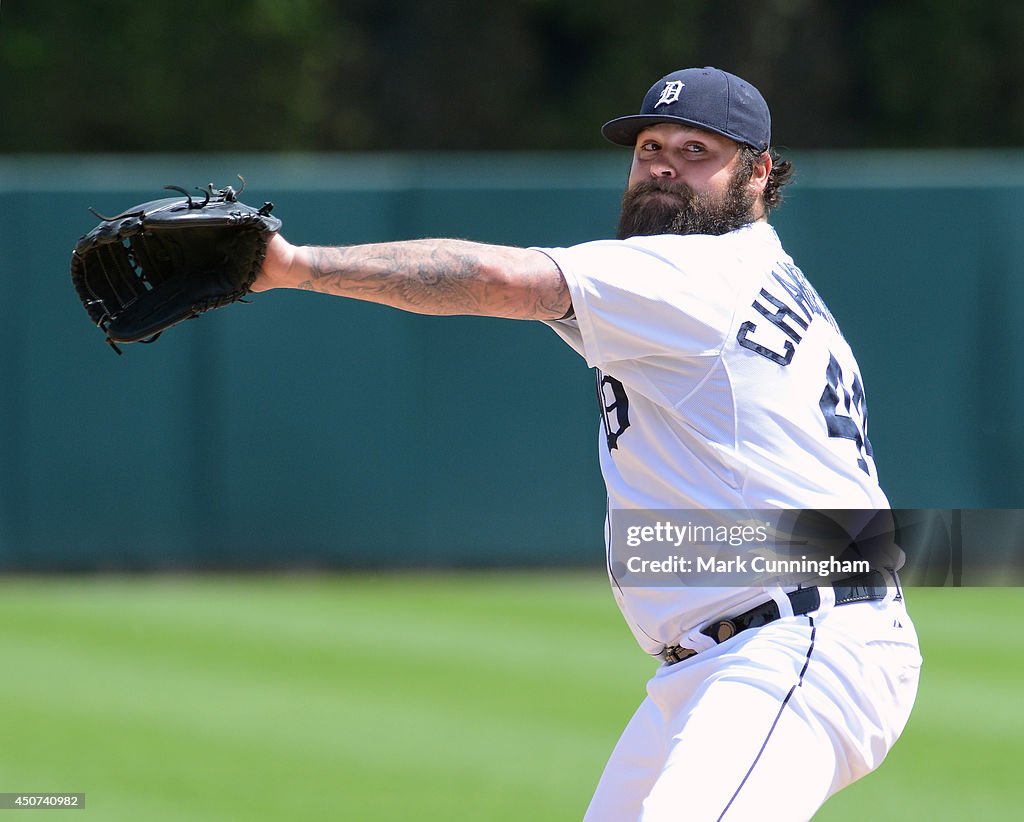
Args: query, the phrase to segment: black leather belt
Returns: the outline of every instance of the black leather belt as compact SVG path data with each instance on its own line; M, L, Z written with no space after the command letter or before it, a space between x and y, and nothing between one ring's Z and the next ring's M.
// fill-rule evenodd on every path
M779 607L773 599L768 601L736 616L716 621L703 628L701 632L719 644L742 631L770 623L780 618ZM835 606L857 602L876 601L886 598L887 590L885 579L879 570L865 574L853 576L835 582L831 586L835 593ZM817 609L821 603L819 587L798 588L787 594L791 602L794 616L801 616ZM695 650L674 645L667 646L659 656L669 665L679 662L696 654Z

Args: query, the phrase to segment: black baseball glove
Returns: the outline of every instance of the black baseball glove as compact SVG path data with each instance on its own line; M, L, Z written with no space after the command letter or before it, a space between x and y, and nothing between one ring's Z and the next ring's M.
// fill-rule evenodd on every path
M270 236L281 228L281 220L271 216L272 202L255 209L237 200L238 194L231 186L216 191L210 183L197 198L177 186L164 187L182 193L182 197L162 199L137 205L112 218L92 212L103 221L78 241L71 256L71 279L91 319L106 335L107 342L120 354L117 343L153 342L165 329L209 310L236 302L247 294L260 269Z

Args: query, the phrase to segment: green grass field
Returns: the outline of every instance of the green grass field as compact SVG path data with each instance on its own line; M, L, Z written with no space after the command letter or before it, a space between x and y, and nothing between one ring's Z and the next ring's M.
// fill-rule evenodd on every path
M0 791L85 791L86 810L52 813L104 820L579 820L608 752L640 698L652 664L635 646L600 575L545 572L375 576L15 578L0 582ZM1019 763L1024 750L1024 636L1016 631L1024 602L1023 589L928 589L908 595L926 658L918 704L905 735L883 768L833 799L816 818L828 821L1012 819L1020 817Z

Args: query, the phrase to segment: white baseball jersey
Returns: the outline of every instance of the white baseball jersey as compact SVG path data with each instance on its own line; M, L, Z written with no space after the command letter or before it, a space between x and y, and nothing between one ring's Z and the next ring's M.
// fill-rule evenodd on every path
M885 509L889 504L879 485L867 429L867 412L861 372L833 317L765 221L719 236L656 236L591 242L568 248L540 249L557 263L569 287L576 316L549 325L596 370L603 418L600 449L609 509ZM700 650L715 644L698 630L715 618L737 613L771 596L785 613L787 599L778 588L619 587L609 564L616 600L640 645L654 655L673 643Z

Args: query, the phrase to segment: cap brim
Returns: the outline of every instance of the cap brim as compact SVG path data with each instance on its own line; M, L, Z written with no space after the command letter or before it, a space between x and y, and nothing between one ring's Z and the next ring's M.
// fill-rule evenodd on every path
M629 115L614 119L604 124L601 129L602 135L611 142L620 146L633 147L639 134L644 128L661 123L674 123L690 126L722 135L742 144L747 144L745 140L735 135L694 120L668 115Z

